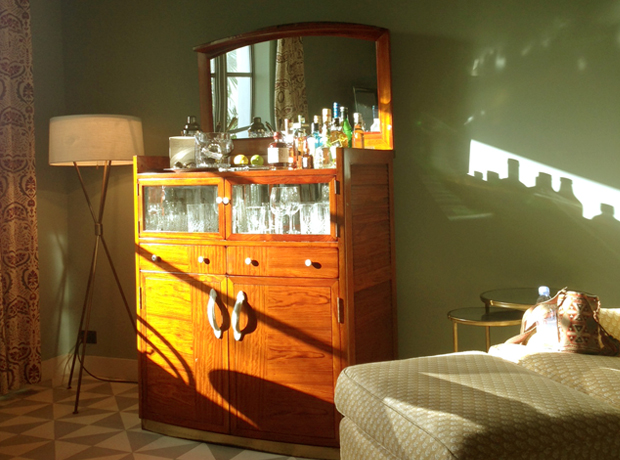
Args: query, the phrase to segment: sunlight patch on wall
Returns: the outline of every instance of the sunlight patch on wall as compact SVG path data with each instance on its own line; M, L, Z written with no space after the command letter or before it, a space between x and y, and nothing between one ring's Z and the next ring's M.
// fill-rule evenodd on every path
M560 188L561 178L572 179L573 193L583 206L583 217L590 219L597 215L601 214L601 204L611 206L616 210L620 210L620 191L616 189L571 173L516 155L477 141L471 140L470 148L469 175L474 176L476 172L481 173L484 180L488 180L488 172L496 172L500 179L509 178L509 160L518 162L518 180L528 187L534 187L540 172L551 176L553 190L558 192ZM510 174L516 174L512 168Z

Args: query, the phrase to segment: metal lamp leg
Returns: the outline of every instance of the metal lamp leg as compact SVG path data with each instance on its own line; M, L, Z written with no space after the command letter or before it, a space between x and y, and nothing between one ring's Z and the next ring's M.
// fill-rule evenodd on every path
M97 262L100 244L103 246L130 321L134 329L137 330L129 305L123 291L109 251L105 242L103 235L103 226L102 222L109 178L109 169L111 162L107 161L104 166L101 197L98 216L95 214L82 177L78 165L74 163L77 174L95 225L95 241L87 287L76 341L68 383L70 389L75 366L79 354L79 366L74 413L78 413L78 407L83 373L86 348L86 341L88 333L91 313Z

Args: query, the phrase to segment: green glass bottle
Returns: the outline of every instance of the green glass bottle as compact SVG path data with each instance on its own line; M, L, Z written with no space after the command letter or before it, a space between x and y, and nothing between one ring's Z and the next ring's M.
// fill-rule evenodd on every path
M352 146L352 142L353 130L349 120L348 113L348 108L341 105L340 110L340 120L342 131L347 137L348 141L347 146Z

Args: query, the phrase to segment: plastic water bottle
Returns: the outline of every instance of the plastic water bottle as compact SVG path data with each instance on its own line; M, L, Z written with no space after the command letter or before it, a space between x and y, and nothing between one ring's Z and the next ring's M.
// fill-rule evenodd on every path
M539 286L538 291L538 296L536 304L541 303L551 299L550 292L550 288L547 286Z
M540 286L538 290L539 296L537 300L537 304L543 303L539 308L541 308L541 317L537 324L537 334L540 334L541 343L544 348L553 350L557 349L558 341L557 305L552 304L544 304L547 301L551 299L549 287L545 286Z

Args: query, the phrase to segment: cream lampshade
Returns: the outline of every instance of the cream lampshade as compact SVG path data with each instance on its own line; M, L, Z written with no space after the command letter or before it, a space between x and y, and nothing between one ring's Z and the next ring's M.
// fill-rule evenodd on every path
M50 118L49 164L56 166L73 166L74 162L82 166L100 166L110 162L111 165L131 165L133 155L144 155L142 124L140 119L132 116L114 115L71 115Z

